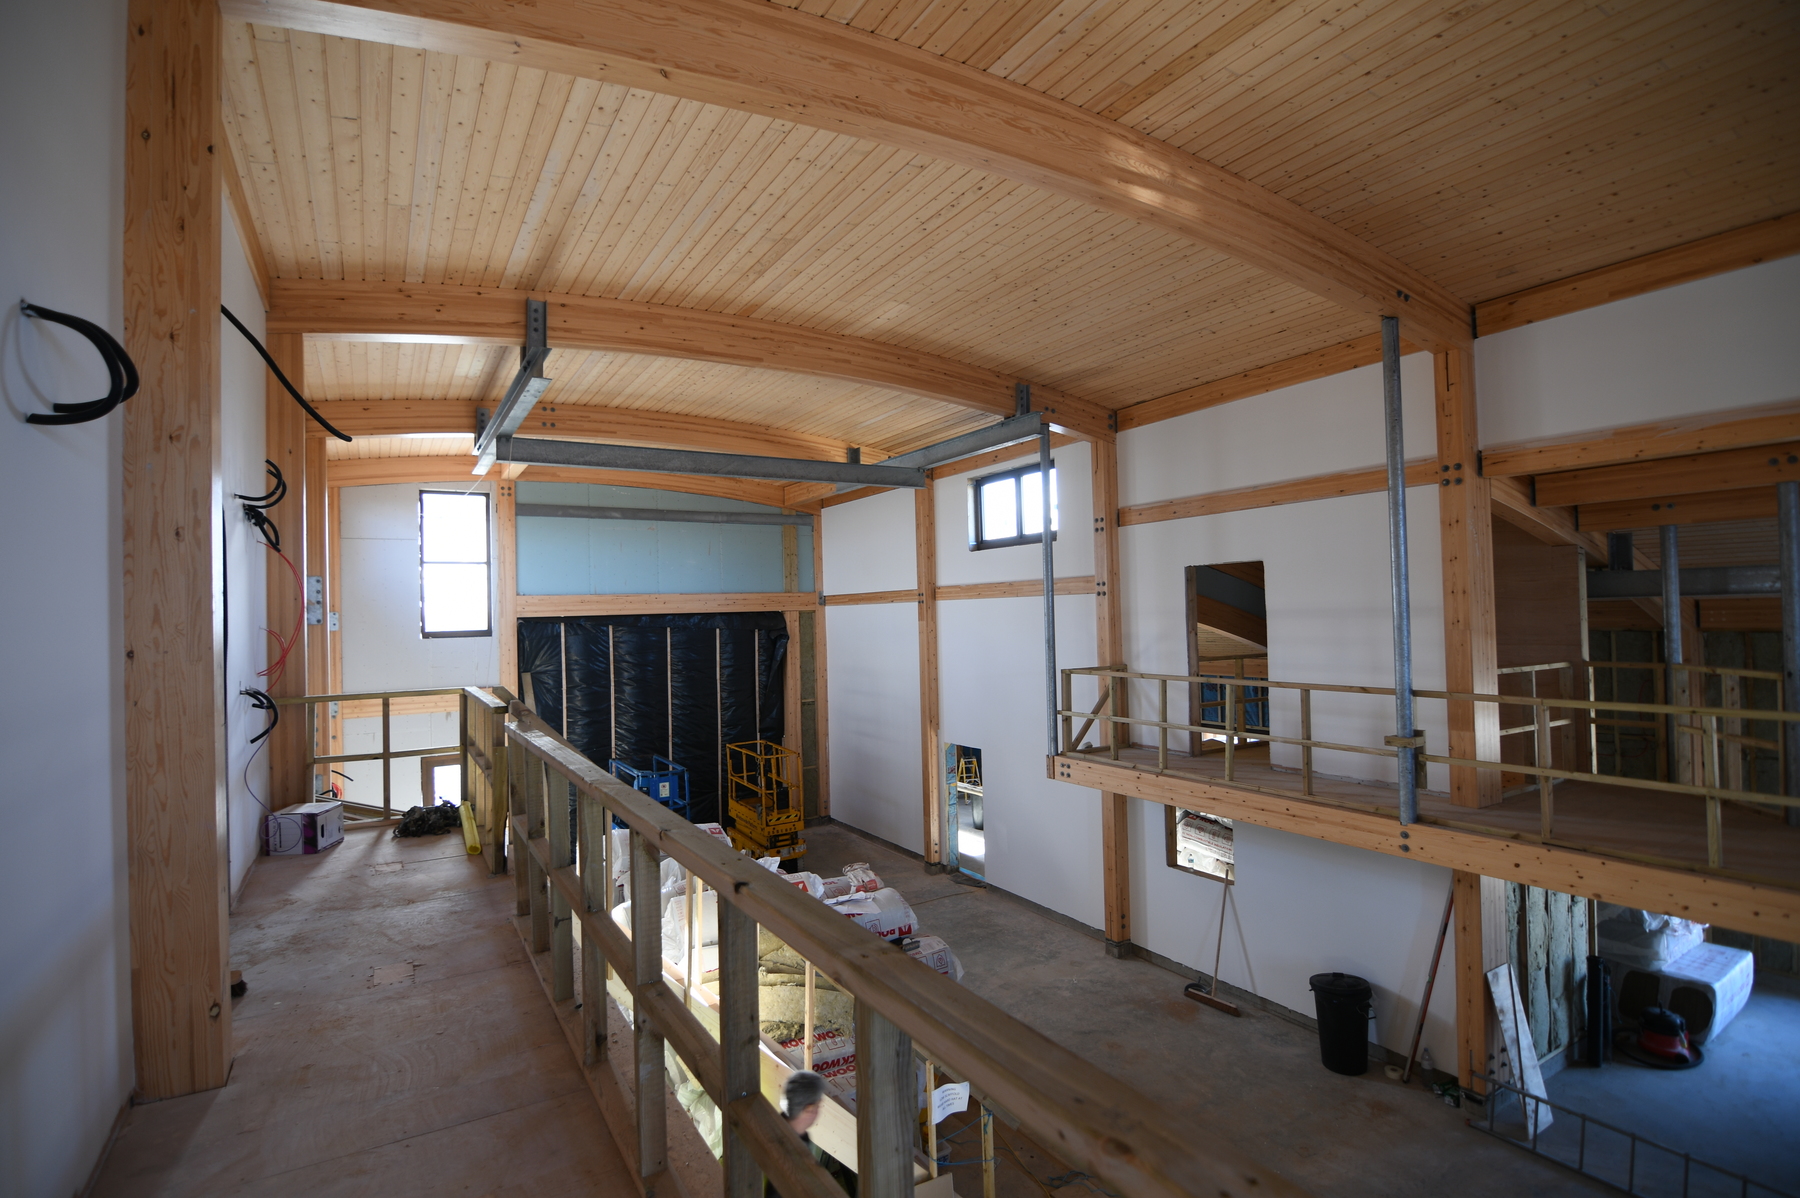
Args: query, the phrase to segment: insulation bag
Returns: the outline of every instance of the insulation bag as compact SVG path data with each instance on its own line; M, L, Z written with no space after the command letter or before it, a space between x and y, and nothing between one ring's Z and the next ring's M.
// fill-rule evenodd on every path
M898 891L891 888L883 888L871 894L858 896L835 903L834 909L884 939L891 940L916 934L916 918L912 909Z

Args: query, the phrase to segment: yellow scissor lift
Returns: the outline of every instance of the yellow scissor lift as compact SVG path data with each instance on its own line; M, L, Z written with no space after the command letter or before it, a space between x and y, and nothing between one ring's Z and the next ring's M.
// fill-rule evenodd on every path
M777 856L786 860L801 857L807 850L801 835L804 824L804 798L800 754L770 741L755 740L727 745L728 813L731 818L730 836L734 846L759 856Z

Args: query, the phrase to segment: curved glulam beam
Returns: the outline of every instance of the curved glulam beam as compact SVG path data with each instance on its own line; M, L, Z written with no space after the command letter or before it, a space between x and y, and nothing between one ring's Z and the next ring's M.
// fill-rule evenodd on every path
M548 305L548 341L552 348L634 353L804 374L898 390L1002 416L1013 416L1016 376L876 341L760 320L642 302L449 285L274 280L267 323L269 331L295 332L325 340L521 345L524 340L525 299L542 298ZM1032 407L1069 432L1088 438L1113 439L1112 413L1092 403L1033 384Z
M1361 239L1253 183L1126 126L1008 80L905 44L760 0L420 0L224 0L223 11L233 18L362 40L406 45L560 72L752 112L900 146L1063 194L1188 238L1374 318L1398 315L1407 338L1433 352L1470 344L1471 308L1418 272Z

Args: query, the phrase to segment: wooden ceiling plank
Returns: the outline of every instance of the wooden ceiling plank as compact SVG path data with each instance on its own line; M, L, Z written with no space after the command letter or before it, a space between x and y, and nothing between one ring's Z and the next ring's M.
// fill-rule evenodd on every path
M1800 439L1800 399L1751 408L1714 412L1623 427L1573 438L1492 446L1483 450L1482 474L1491 477L1547 474L1769 445Z
M1781 481L1800 479L1800 440L1776 444L1534 475L1535 502L1556 506L1584 505L1642 499L1653 500L1663 496L1759 487Z
M343 279L342 240L339 228L337 200L341 191L333 167L332 135L322 37L301 31L289 31L288 48L296 103L295 126L299 139L297 148L304 171L301 179L319 259L321 278Z
M442 166L458 57L447 53L427 49L420 76L420 104L415 147L411 162L412 172L404 246L404 281L424 283L439 174Z
M534 122L534 127L549 135L536 159L543 168L528 180L524 194L514 195L520 219L510 227L517 229L499 272L500 286L518 287L531 277L544 250L540 244L557 236L569 215L569 208L592 167L593 161L632 90L620 84L576 77L572 83L567 100L558 109L553 122Z
M526 158L531 139L531 123L543 100L549 77L541 70L508 66L512 72L502 112L483 114L484 121L494 121L494 151L485 177L467 198L473 209L466 261L451 263L444 280L461 285L485 284L508 203L522 171L528 169Z
M1577 511L1578 524L1583 531L1600 532L1664 525L1687 525L1758 519L1774 519L1777 515L1776 489L1771 486L1753 488L1667 496L1608 503L1582 504Z
M539 195L554 147L560 147L564 155L599 101L622 94L622 90L552 72L536 71L541 80L538 87L508 110L508 128L518 139L518 155L502 190L504 194L493 220L492 234L471 281L482 286L503 286L528 225L535 226L542 220L541 209L546 200Z
M306 187L307 175L303 162L298 160L304 142L299 123L299 102L288 41L287 29L255 27L258 71L263 87L264 112L269 122L273 154L277 170L275 180L281 187L283 206L292 216L294 269L300 277L323 278L314 213Z
M1145 19L1122 32L1110 45L1089 57L1059 91L1059 98L1100 114L1118 97L1124 95L1137 81L1149 78L1201 39L1195 30L1203 27L1208 17L1223 13L1227 5L1214 6L1210 11L1203 6L1164 0L1146 13Z
M324 133L326 152L330 155L332 191L328 202L334 204L340 267L344 277L354 279L367 277L367 266L362 209L364 201L360 162L362 133L360 126L360 44L337 38L325 38L320 47L323 64L324 102L327 123Z
M447 273L459 215L463 201L463 185L476 149L477 132L489 65L478 60L457 57L446 73L449 89L438 155L438 167L433 183L429 216L425 224L420 281L443 282Z
M941 59L774 6L716 1L690 13L689 0L554 0L529 10L441 0L366 0L344 5L315 0L227 0L228 12L348 36L429 43L444 48L656 87L694 99L765 111L791 111L813 122L957 160L1082 199L1210 245L1362 312L1399 315L1413 340L1437 349L1467 345L1467 306L1414 270L1261 188L1085 111ZM381 14L388 4L406 7L405 18Z
M356 277L362 280L385 277L387 227L386 198L392 183L388 176L389 134L392 124L394 50L389 46L357 42L357 119L359 139L358 186L363 252L362 270Z
M293 249L296 238L276 157L273 133L269 125L263 83L256 61L256 44L250 26L237 22L226 22L227 50L224 75L227 80L228 130L241 138L240 147L247 176L246 193L273 275L295 276L299 268Z
M444 214L444 225L434 239L434 247L442 246L427 271L433 281L461 284L467 278L469 265L476 260L476 241L488 190L488 183L495 175L495 163L506 153L502 139L519 70L510 63L481 63L481 74L468 105L469 128L463 164L454 189L440 198L439 210Z
M1012 44L1017 29L1029 29L1058 7L1061 0L1001 0L987 7L981 16L947 53L946 57L983 71L989 71ZM859 28L869 28L859 20L853 23Z
M1113 64L1121 53L1140 42L1148 30L1156 28L1194 7L1179 0L1126 0L1096 8L1097 21L1083 30L1053 58L1047 61L1024 82L1033 89L1066 101L1090 74Z

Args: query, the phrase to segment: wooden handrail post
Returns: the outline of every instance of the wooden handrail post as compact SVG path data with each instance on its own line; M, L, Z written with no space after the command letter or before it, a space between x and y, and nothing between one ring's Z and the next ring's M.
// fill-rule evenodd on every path
M1222 684L1224 691L1225 760L1224 776L1227 781L1235 781L1235 744L1237 727L1234 683L1225 680Z
M1712 715L1701 716L1703 732L1702 757L1703 785L1708 788L1718 787L1719 783L1719 717ZM1722 801L1714 794L1708 794L1705 799L1706 809L1706 836L1708 865L1712 868L1721 868L1723 864L1722 827Z
M550 904L553 995L555 1002L574 998L573 917L570 903L559 888L550 887ZM574 788L559 775L547 788L547 829L550 858L553 867L560 868L576 863L571 835L571 818L574 806Z
M759 1008L757 929L753 920L721 893L717 899L720 1017L720 1047L724 1086L722 1106L728 1109L738 1099L760 1097ZM738 1125L727 1118L724 1137L725 1198L761 1198L764 1178Z
M1072 674L1065 670L1062 674L1061 685L1061 706L1063 710L1061 721L1062 743L1061 747L1063 752L1072 751L1075 747L1071 739L1073 702L1072 695Z
M1312 732L1311 690L1303 687L1300 691L1300 738L1304 742L1301 746L1303 795L1311 796L1313 792L1313 749L1311 744Z
M664 1038L648 1015L647 1003L639 998L647 987L662 984L662 960L660 855L654 844L635 829L630 836L630 872L634 1013L635 1102L640 1178L652 1178L666 1169L666 1072Z
M533 953L549 951L551 944L551 911L549 900L547 876L536 855L527 850L529 910L532 939L531 944ZM548 785L546 768L540 763L531 772L526 815L526 835L528 840L543 837L545 833L545 791Z
M911 1037L861 999L855 1002L858 1180L858 1198L909 1198L913 1191L912 1169L916 1115L915 1079Z
M579 799L578 816L579 871L586 910L609 918L609 902L611 895L608 826L610 822L598 799L584 793ZM608 1056L607 965L600 943L592 934L582 936L582 997L584 1062L591 1065L603 1061Z
M979 1109L981 1144L983 1188L983 1198L996 1198L996 1176L993 1125L993 1115L991 1109L983 1102Z
M1541 768L1553 768L1551 748L1549 709L1546 705L1540 704L1534 707L1535 741L1534 763ZM1554 779L1545 774L1539 774L1540 834L1545 841L1551 840L1553 832Z
M1167 679L1159 680L1158 768L1164 770L1168 768L1168 686Z
M1119 679L1114 676L1108 678L1108 707L1107 740L1111 760L1119 759L1119 746L1120 726L1116 719L1118 715Z

